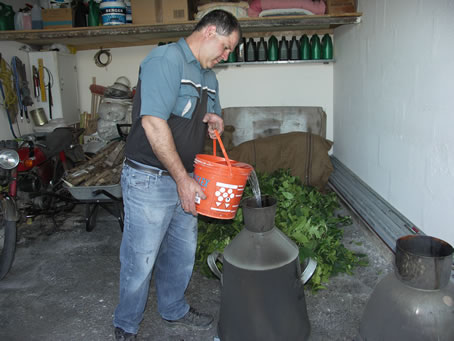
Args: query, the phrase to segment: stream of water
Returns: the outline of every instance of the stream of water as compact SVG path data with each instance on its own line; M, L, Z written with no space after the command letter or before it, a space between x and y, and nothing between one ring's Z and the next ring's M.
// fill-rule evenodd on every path
M248 180L252 188L252 191L257 203L257 207L262 207L261 193L257 176L257 175L254 169L252 171L249 176Z

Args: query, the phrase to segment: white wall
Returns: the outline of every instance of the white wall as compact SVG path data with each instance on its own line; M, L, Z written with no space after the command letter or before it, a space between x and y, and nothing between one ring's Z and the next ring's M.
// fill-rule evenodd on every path
M454 79L454 4L452 0L427 1L399 0L361 0L359 4L359 11L363 12L362 24L338 28L335 32L337 62L334 67L334 155L403 214L427 234L436 236L454 244L454 230L452 223L454 216L454 117L453 113Z
M250 65L238 67L229 67L215 68L220 86L220 99L222 107L241 106L279 106L283 105L296 106L321 106L327 114L327 138L332 140L333 132L332 126L333 120L332 114L333 82L333 64L287 64L283 65ZM104 85L112 85L117 77L122 76L128 77L133 85L137 83L138 69L141 62L153 46L121 48L111 49L112 63L105 68L100 68L95 65L93 57L97 51L95 50L77 52L81 106L81 110L90 111L91 95L89 87L92 82L92 77L95 76L97 84Z

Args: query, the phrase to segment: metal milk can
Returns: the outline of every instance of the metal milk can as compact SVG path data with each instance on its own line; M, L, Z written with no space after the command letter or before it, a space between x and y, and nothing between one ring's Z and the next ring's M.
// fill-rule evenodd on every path
M377 340L397 341L406 340L418 341L433 340L445 341L454 340L454 284L450 281L453 249L451 245L439 239L433 237L420 235L410 235L399 238L396 244L395 271L384 277L374 290L367 304L361 320L358 340L370 341Z
M262 200L262 207L258 207L255 197L246 199L242 203L245 227L231 242L225 249L223 255L215 252L208 257L208 264L210 268L221 280L221 304L218 328L218 335L221 341L279 341L306 340L310 333L310 325L307 312L303 287L315 270L317 263L311 259L307 260L304 272L300 271L299 250L295 243L291 240L274 225L276 206L276 199L264 196ZM222 274L216 264L216 260L221 260L223 264Z

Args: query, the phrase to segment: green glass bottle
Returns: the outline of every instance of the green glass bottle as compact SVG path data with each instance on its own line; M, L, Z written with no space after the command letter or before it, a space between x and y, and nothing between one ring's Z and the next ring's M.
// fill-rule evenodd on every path
M233 63L237 62L237 54L236 49L234 50L233 51L229 53L228 58L226 62L229 63Z
M269 38L268 43L268 60L271 61L277 61L278 59L278 42L277 38L273 35Z
M324 35L322 39L322 59L332 59L333 57L333 47L332 40L329 34L328 33Z
M305 34L304 33L300 39L300 49L301 51L300 56L302 60L310 60L311 58L311 47L309 39L307 35Z
M314 34L311 38L311 56L313 60L316 60L321 59L321 44L319 36L316 34Z

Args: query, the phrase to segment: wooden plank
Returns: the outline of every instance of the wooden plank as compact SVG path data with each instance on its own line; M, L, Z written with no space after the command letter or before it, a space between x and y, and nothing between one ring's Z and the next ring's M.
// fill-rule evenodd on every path
M190 34L196 25L196 21L189 21L177 24L136 25L131 24L114 26L106 26L33 30L13 31L0 31L0 40L11 40L33 45L43 45L55 43L65 44L74 46L78 49L95 49L103 47L118 47L144 45L161 41L175 40L180 37L184 37ZM260 35L279 32L300 31L308 30L313 31L332 29L341 25L360 23L362 13L353 13L333 16L327 15L255 18L240 19L242 30L245 36L258 33Z

